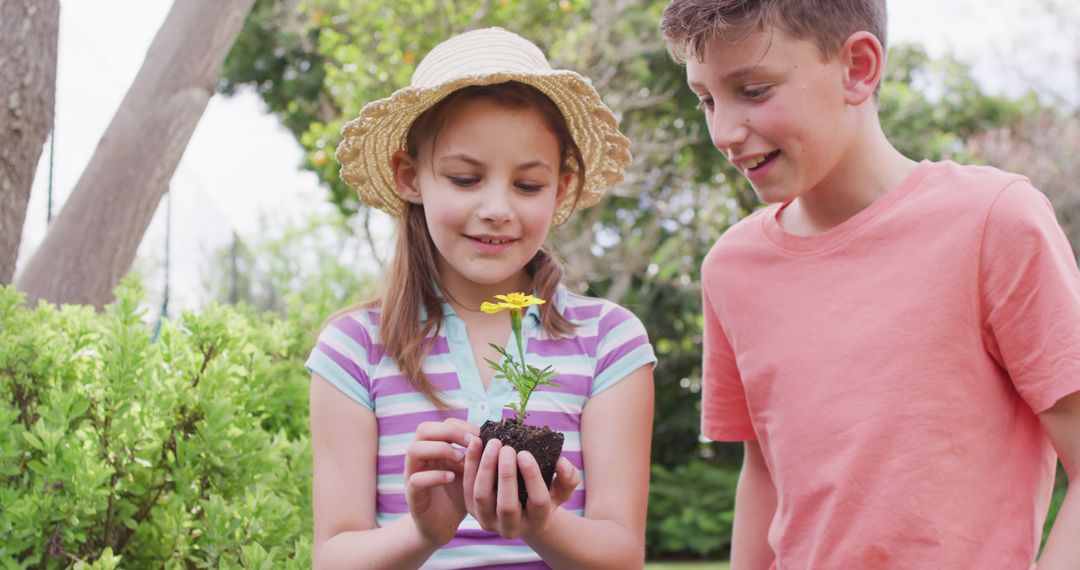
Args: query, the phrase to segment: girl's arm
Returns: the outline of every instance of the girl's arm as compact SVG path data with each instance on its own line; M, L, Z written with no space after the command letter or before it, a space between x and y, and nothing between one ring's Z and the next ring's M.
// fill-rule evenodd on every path
M379 528L375 527L376 469L378 433L374 414L346 396L320 375L313 373L310 394L311 435L313 450L313 500L314 522L313 568L418 568L443 544L450 539L464 515L463 502L459 508L444 499L446 483L461 478L446 476L447 470L424 470L416 464L424 460L454 462L454 452L449 443L437 441L425 441L421 438L410 447L408 460L414 464L414 474L406 473L406 484L411 506L417 497L428 499L424 516L403 516L389 525ZM440 433L433 436L450 438L454 436ZM463 430L459 441L465 441Z
M642 568L644 559L644 539L649 483L650 449L654 398L652 366L647 365L638 369L614 386L589 400L582 413L580 430L587 489L584 518L557 506L569 497L579 474L562 459L553 486L550 502L534 459L527 453L518 454L515 466L514 455L496 445L494 454L487 450L482 459L479 442L470 446L466 469L466 487L475 479L474 493L466 492L482 525L506 536L521 536L552 568ZM527 511L521 512L516 493L516 468L521 469L530 496ZM491 497L492 478L498 462L499 492L497 497Z
M1048 410L1041 413L1039 417L1057 453L1069 479L1070 484L1038 565L1039 570L1075 569L1080 559L1080 541L1075 540L1080 534L1080 468L1080 391L1063 398Z
M731 553L731 570L751 570L768 569L774 560L774 555L767 541L768 530L776 511L776 491L758 443L754 441L746 441L744 445L744 459L738 482L736 493L734 522Z

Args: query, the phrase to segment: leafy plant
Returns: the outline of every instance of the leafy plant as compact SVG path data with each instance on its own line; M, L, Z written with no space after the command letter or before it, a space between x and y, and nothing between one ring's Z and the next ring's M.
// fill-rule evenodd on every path
M23 296L12 288L0 288L0 514L0 568L220 567L299 568L310 566L310 443L304 416L308 404L301 388L308 382L302 363L312 335L271 315L244 314L230 307L210 306L164 324L156 341L140 307L141 288L130 278L116 292L117 301L100 315L88 307L40 305L35 309L25 308Z
M502 347L495 344L489 344L504 358L500 363L484 358L496 373L496 378L505 378L518 393L520 401L516 404L511 402L506 405L518 413L518 422L523 424L526 413L526 407L532 393L539 387L545 385L557 387L551 380L556 374L550 365L541 370L525 363L521 332L522 312L526 307L545 303L544 300L531 295L517 292L496 296L500 303L484 302L480 309L486 313L493 314L506 310L510 311L511 326L516 342L520 359L520 364Z

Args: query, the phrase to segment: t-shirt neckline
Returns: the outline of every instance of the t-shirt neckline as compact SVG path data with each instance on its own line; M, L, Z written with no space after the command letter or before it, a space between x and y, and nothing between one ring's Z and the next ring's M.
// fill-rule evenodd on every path
M762 228L770 240L781 249L791 252L804 254L821 252L837 246L845 241L875 218L902 200L920 185L933 163L927 159L917 163L915 168L902 182L862 210L840 224L822 233L810 236L801 236L789 233L781 227L778 218L780 214L791 202L771 207L762 218Z

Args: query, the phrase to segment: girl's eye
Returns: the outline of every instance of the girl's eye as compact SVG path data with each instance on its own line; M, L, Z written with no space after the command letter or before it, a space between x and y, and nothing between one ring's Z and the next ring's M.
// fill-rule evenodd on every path
M479 178L470 177L448 176L447 178L455 185L461 187L469 187L474 185L478 182Z
M750 100L756 100L762 98L771 88L771 86L760 86L762 87L746 88L743 91L743 96Z
M515 185L522 190L531 193L539 192L543 189L543 185L521 182L520 182Z

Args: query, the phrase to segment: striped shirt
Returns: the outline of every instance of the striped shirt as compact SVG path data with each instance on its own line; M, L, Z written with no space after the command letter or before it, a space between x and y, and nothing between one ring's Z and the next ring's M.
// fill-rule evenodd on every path
M515 414L503 405L516 400L516 394L505 379L495 377L484 390L464 324L444 302L445 318L422 369L450 407L445 411L438 410L404 378L380 341L378 308L364 308L339 316L323 330L306 364L309 371L319 373L349 397L375 413L378 429L376 525L382 527L408 512L404 491L404 454L420 422L459 418L477 425ZM563 508L582 516L585 503L585 480L579 434L582 410L588 399L609 388L643 365L657 362L643 325L630 311L610 301L573 294L560 285L553 302L557 310L577 326L574 336L560 340L548 337L540 324L538 306L529 307L523 319L523 339L526 362L542 369L550 364L558 372L553 380L559 387L542 386L531 396L526 424L546 425L565 434L563 455L582 472L581 484ZM467 516L450 542L434 554L423 567L437 569L496 568L531 569L549 567L521 539L505 539L482 529L472 516ZM516 348L511 334L506 346Z

